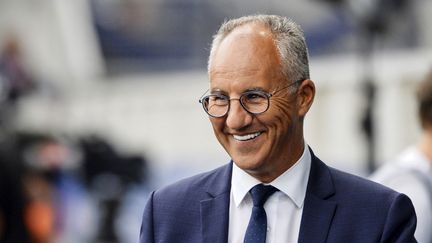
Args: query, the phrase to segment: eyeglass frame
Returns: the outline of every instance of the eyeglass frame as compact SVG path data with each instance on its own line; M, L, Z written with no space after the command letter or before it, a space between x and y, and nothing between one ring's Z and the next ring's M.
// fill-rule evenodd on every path
M205 91L203 95L200 97L199 102L202 106L204 110L210 117L217 118L221 118L227 115L230 109L231 100L238 100L242 108L247 112L252 115L257 115L261 114L265 112L269 109L270 105L270 98L280 91L288 88L295 84L301 82L306 79L302 79L292 82L286 86L270 93L261 90L253 91L247 91L243 93L237 98L229 98L231 97L224 95L220 95L227 97L228 105L226 112L222 115L218 116L216 116L209 114L208 109L207 110L203 101L207 98L211 96L216 96L213 94L205 95L209 90L209 89ZM264 111L260 112L252 112L247 109L244 105L242 101L242 96L255 92L262 93L267 99L267 107Z

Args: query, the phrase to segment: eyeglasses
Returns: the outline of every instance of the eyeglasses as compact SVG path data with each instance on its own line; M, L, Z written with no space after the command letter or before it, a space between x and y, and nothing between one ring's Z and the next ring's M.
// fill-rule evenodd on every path
M287 88L303 80L299 80L289 84L289 85L282 88L271 93L263 92L265 91L257 90L247 91L241 94L239 98L229 98L228 96L221 94L212 94L204 96L199 100L205 112L210 116L215 118L219 118L225 116L228 112L230 108L230 100L238 100L243 108L249 113L255 115L261 114L267 111L270 105L270 99L273 95L282 90Z

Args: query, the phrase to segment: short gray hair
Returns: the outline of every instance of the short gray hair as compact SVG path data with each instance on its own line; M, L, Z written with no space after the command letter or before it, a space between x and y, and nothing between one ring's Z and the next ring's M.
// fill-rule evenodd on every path
M218 31L213 37L208 63L208 71L210 71L212 60L217 48L227 35L237 27L250 23L258 23L262 24L268 28L272 34L277 49L281 59L282 73L286 78L292 82L309 79L309 73L308 52L303 31L299 25L293 21L285 17L274 15L251 15L225 21L221 26Z

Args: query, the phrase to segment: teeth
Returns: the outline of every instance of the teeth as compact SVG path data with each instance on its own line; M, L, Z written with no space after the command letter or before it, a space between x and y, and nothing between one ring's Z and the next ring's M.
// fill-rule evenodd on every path
M241 136L237 135L233 135L234 139L241 141L244 141L249 140L255 138L261 134L260 132L256 132L258 133L249 134Z

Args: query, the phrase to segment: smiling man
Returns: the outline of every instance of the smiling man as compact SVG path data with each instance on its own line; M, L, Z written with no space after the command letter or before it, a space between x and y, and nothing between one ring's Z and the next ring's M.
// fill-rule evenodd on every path
M316 157L304 141L303 124L305 116L314 101L315 86L309 75L308 55L303 33L298 25L284 17L269 15L255 15L227 21L220 28L213 40L208 65L210 88L200 101L211 122L217 139L231 157L231 162L215 170L186 179L156 191L152 193L145 208L140 237L140 243L161 242L243 242L248 243L341 242L416 242L413 236L416 224L416 217L410 200L404 195L364 179L328 167Z

